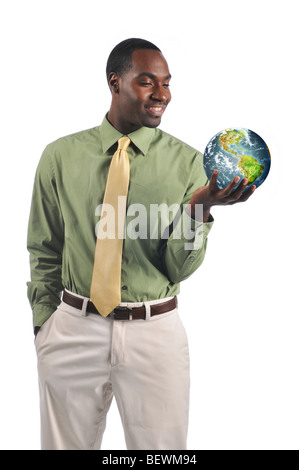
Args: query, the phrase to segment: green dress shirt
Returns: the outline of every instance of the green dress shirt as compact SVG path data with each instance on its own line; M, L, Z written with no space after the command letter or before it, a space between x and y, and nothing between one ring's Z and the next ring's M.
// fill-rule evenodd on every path
M100 126L61 138L46 147L41 157L35 176L28 230L28 249L30 254L31 280L28 284L28 296L33 312L33 326L41 326L57 308L61 301L61 293L64 288L89 298L96 240L96 225L99 219L99 205L102 203L109 166L121 134L105 118ZM214 222L201 223L190 218L184 209L196 188L208 184L202 163L202 154L181 141L157 128L153 129L144 127L130 134L131 143L128 149L130 164L130 183L127 203L126 234L123 247L121 283L121 302L134 302L165 298L179 293L179 283L191 275L201 264L205 254L208 234Z

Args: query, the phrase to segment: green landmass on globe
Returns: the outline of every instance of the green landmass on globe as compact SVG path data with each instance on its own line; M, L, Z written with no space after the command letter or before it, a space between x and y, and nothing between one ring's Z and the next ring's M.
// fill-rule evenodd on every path
M241 152L240 142L243 138L247 136L246 132L242 129L227 129L225 133L221 133L219 137L219 143L222 148L227 152L234 154L239 160L238 167L240 171L248 180L247 186L251 184L258 178L263 174L264 166L258 162L258 160L254 158L250 155L238 155L238 148Z

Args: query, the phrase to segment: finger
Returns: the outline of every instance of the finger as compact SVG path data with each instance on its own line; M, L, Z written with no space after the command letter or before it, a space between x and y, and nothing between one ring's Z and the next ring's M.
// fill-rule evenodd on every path
M256 188L256 186L254 185L248 189L244 192L243 192L239 198L231 201L229 204L231 205L240 202L244 202L248 200L251 195L252 195Z
M239 185L233 192L229 193L225 196L224 200L226 204L233 204L239 201L239 200L242 196L242 194L245 188L248 183L248 179L247 178L243 178ZM227 189L229 186L234 187L232 184L237 178L237 176L230 185L228 185Z
M247 178L243 178L243 179L232 195L231 195L233 200L235 201L239 200L240 197L242 197L243 192L246 187L247 183L248 185L248 180Z
M249 198L254 192L256 188L256 186L254 185L250 187L247 191L243 193L241 197L239 198L238 202L244 202L248 200Z
M222 191L222 197L226 198L230 196L234 189L236 187L240 180L240 177L236 176Z
M217 184L218 170L214 170L210 179L209 185L212 190L217 190L219 189Z

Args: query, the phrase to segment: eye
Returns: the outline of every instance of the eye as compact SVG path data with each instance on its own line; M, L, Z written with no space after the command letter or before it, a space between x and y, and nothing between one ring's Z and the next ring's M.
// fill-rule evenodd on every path
M162 85L166 88L169 88L170 86L169 82L168 84L166 84Z
M152 86L152 83L150 82L140 82L140 85L142 86L149 87L147 86Z

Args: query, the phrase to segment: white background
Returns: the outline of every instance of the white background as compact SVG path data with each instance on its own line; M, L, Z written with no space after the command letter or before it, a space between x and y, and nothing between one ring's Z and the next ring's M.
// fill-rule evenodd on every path
M212 136L226 127L245 127L257 132L267 143L271 151L272 165L269 177L246 204L213 209L215 224L210 234L207 254L203 266L181 285L180 312L189 336L192 384L188 449L299 449L298 306L297 268L298 264L297 194L298 168L298 24L295 11L296 1L259 0L159 1L43 0L12 0L1 2L0 20L1 60L1 287L1 391L0 448L16 450L39 449L39 401L30 307L26 295L26 282L29 278L28 254L26 250L26 233L34 173L42 151L48 143L62 136L100 124L110 104L110 93L106 84L105 69L108 54L117 43L129 37L141 37L156 43L163 51L173 76L171 87L173 98L160 127L202 151ZM103 449L125 449L122 428L115 403L109 413Z

